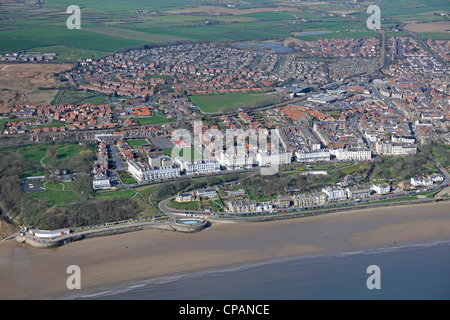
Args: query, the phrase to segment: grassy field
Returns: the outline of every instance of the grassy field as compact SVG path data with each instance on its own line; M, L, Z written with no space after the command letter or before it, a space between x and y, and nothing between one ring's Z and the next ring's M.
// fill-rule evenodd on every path
M97 104L107 104L108 102L105 96L95 93L87 93L83 91L78 91L63 89L64 90L59 90L57 94L54 98L52 102L53 105L66 105L64 104L81 105L86 103Z
M97 197L102 198L112 198L116 197L121 198L129 198L134 196L135 192L132 190L118 190L120 191L104 192L100 192L96 194Z
M68 164L68 161L81 155L93 154L96 145L83 146L83 147L76 143L65 143L63 144L48 145L46 144L39 144L24 146L9 147L2 150L4 153L18 152L24 160L30 162L30 168L22 173L21 178L29 176L38 176L45 175L46 171L42 165L41 159L44 165L49 165L57 167L63 166L67 166L76 172L76 167L72 166L79 166L81 163ZM47 154L50 148L56 148L55 156L47 157Z
M72 191L52 190L47 189L45 192L34 193L30 195L36 199L42 199L47 201L48 205L61 205L80 200L80 195L76 192Z
M68 30L65 23L69 15L65 11L68 6L74 4L69 0L47 0L38 7L33 0L12 1L6 0L2 5L3 10L0 14L0 53L26 49L42 52L57 52L57 61L72 62L89 57L98 58L117 51L147 46L171 44L198 41L221 41L283 39L295 32L314 30L343 31L347 29L359 31L366 29L365 22L367 15L356 9L334 1L308 2L289 2L289 7L274 0L256 1L247 1L236 8L226 7L225 3L184 0L155 0L150 3L144 0L128 1L110 0L107 4L103 1L90 1L79 4L81 11L81 30ZM424 22L443 21L445 18L433 14L437 12L448 12L448 1L440 0L415 0L411 1L401 0L399 1L384 1L381 7L383 16L411 22ZM315 21L291 23L301 19L313 19ZM347 33L333 34L338 37L349 37ZM152 10L151 14L137 12L137 10ZM330 13L348 12L345 17L338 14L330 15ZM360 36L369 36L367 32Z
M129 145L133 147L140 146L147 144L149 144L148 140L144 139L131 139L126 141Z
M241 108L258 107L273 104L280 102L279 96L263 93L235 93L233 94L223 94L201 95L191 96L189 97L192 102L200 108L203 113L209 114L233 112Z
M168 207L170 208L182 210L199 210L199 203L198 201L194 201L186 202L179 203L174 200L173 200L168 203Z
M356 31L354 32L338 32L340 33L335 32L324 34L311 35L303 36L298 36L294 37L305 41L313 41L327 39L337 39L350 38L354 39L369 38L376 38L378 37L378 33L374 31Z
M149 196L151 194L157 189L161 186L157 184L154 184L156 185L142 187L136 188L135 191L141 194L144 199L147 199Z
M175 121L174 119L169 119L164 116L165 115L156 114L150 117L135 118L135 119L139 124L140 125L151 125L155 124L164 123Z

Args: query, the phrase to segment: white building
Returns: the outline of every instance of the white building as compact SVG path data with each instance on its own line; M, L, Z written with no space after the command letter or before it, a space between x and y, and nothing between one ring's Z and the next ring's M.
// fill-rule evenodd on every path
M325 150L309 151L296 151L295 154L296 160L299 162L309 162L326 161L330 161L331 154L329 150Z
M138 182L147 181L176 178L180 176L180 166L174 166L156 167L152 168L146 164L140 163L133 160L129 159L127 160L128 166L128 171Z
M374 184L371 186L371 190L374 191L379 194L386 194L390 192L391 190L391 186L388 184Z
M190 175L203 174L220 172L221 168L220 164L217 160L213 159L205 160L198 160L192 162L181 157L179 157L174 160L181 166L181 170L185 171L186 175Z
M229 152L227 152L221 151L217 157L218 162L223 166L227 167L227 169L234 169L251 168L254 164L255 166L255 160L252 156L247 153L241 155Z
M375 152L380 155L393 155L391 156L401 155L416 154L417 152L417 148L416 146L412 144L402 143L382 142L378 141L375 145Z
M372 155L371 151L368 149L338 149L335 151L335 155L338 161L339 160L345 160L343 161L349 160L362 161L366 161L371 159Z
M218 194L216 190L211 188L207 189L201 189L196 191L197 196L201 198L213 198L218 196Z
M415 187L424 186L429 186L434 184L433 180L424 178L416 177L415 178L411 178L411 185Z
M277 165L290 164L292 161L292 153L290 152L281 152L275 153L263 152L259 152L256 156L256 163L260 166L264 167L265 166Z
M411 144L415 144L416 140L415 137L409 136L397 136L393 135L391 138L391 141L394 143L400 143Z
M429 180L430 178L433 182L438 183L444 181L444 177L442 175L436 174L432 174L434 175L429 176Z
M319 104L325 104L332 103L338 100L338 98L337 96L324 93L320 93L322 94L313 95L312 97L307 98L307 101Z
M321 190L327 195L327 201L330 202L343 200L347 199L347 195L345 190L343 188L339 187L335 187L327 186L329 187L325 187Z
M345 189L345 190L349 199L363 198L368 197L370 196L371 190L369 187L349 187Z
M111 186L110 179L106 176L94 176L93 183L93 189L97 190L100 189L107 189L111 188Z
M267 202L263 202L257 203L256 210L257 211L259 212L264 211L269 211L273 210L273 205L271 201L265 201Z

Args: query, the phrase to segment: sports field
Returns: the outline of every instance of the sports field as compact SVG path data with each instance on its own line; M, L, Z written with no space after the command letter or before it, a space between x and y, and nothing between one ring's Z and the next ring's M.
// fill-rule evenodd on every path
M126 141L129 145L133 147L140 146L147 144L149 144L149 142L145 139L131 139Z
M277 95L269 93L235 93L231 94L220 94L202 95L190 96L190 99L203 113L208 114L223 113L234 112L241 108L250 108L263 106L277 103L281 101Z

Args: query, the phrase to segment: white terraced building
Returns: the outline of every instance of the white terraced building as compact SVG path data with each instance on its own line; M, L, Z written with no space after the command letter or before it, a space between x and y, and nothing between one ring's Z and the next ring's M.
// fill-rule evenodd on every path
M372 155L371 150L367 149L338 149L336 150L335 151L335 155L338 161L339 160L349 160L366 161L371 159Z
M300 150L295 152L295 156L297 161L300 162L309 162L326 161L330 161L330 159L331 155L329 150L325 150L305 151L300 151Z
M401 143L381 142L376 142L375 146L375 150L377 154L382 155L401 155L416 154L417 152L417 148L415 145L406 143Z
M242 155L238 155L233 153L227 152L222 151L217 157L218 162L223 166L227 167L229 169L235 169L248 168L252 167L255 163L255 161L253 157L247 154Z
M289 152L269 153L263 152L265 153L261 152L256 154L256 163L260 166L265 167L263 166L290 164L292 161L292 154L293 153Z
M339 187L330 187L330 186L322 189L322 193L323 191L327 196L327 201L330 202L344 200L348 199L347 198L347 194L345 190L343 188Z
M128 166L128 171L138 182L147 181L166 179L176 178L180 176L180 166L174 166L156 167L152 168L146 164L140 163L130 159L127 160Z
M371 186L371 190L374 191L379 194L386 194L390 192L391 190L391 186L388 184L374 184Z
M199 160L192 162L181 157L179 157L174 160L181 166L181 170L185 170L186 175L204 174L220 172L221 168L220 164L217 160L213 159L205 160Z

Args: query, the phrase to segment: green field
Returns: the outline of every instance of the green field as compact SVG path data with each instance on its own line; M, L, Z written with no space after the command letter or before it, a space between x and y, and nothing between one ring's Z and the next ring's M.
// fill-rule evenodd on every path
M186 202L179 203L174 200L173 200L168 203L168 207L171 208L181 210L192 210L194 211L199 210L199 203L198 201L194 201Z
M334 32L325 34L321 34L304 36L298 36L294 37L305 41L313 41L325 39L337 39L350 38L354 39L377 38L379 37L377 32L373 31L357 31L353 32L338 32L340 33Z
M133 147L140 146L147 144L149 144L148 140L144 139L131 139L126 141L129 145Z
M35 0L7 1L3 5L0 14L0 53L22 50L57 53L57 62L75 62L79 59L91 57L96 59L118 51L147 46L209 41L220 42L272 39L283 39L297 32L320 30L339 31L341 33L331 33L327 37L371 36L366 30L365 21L369 15L358 9L346 16L328 13L348 10L348 4L332 1L326 3L316 2L289 3L292 9L279 11L276 5L286 5L273 0L241 2L239 7L232 9L226 6L227 2L199 0L153 0L149 3L145 0L126 1L112 0L107 2L98 0L80 3L81 15L81 29L69 30L66 26L66 21L70 15L66 13L66 8L74 3L69 0L47 0L38 6ZM446 0L392 0L381 3L382 16L402 21L416 21L421 22L442 21L446 18L434 14L441 12L448 12L450 5ZM271 8L263 12L243 12L244 8ZM139 13L135 10L152 10L151 14ZM301 19L314 19L308 22L292 23ZM386 26L397 22L383 21ZM211 6L210 12L200 7ZM348 30L357 31L353 34L342 31ZM213 12L222 11L220 15Z
M231 94L223 94L201 95L191 96L189 97L192 102L200 108L203 113L208 114L223 113L234 112L241 108L251 108L264 106L280 102L282 100L277 95L262 93L235 93Z
M121 198L130 198L134 196L135 192L131 190L118 190L120 191L106 192L98 192L96 196L100 198L112 198L116 197Z
M81 146L76 143L64 143L60 144L39 144L24 146L18 146L5 148L1 151L7 154L14 152L20 154L21 158L29 163L29 167L22 172L21 178L29 176L38 176L45 175L46 171L41 162L53 170L57 169L75 172L79 169L83 169L91 165L91 157L94 155L95 145Z
M156 185L141 187L134 189L137 192L141 194L144 199L147 199L154 191L160 187L160 185L156 184Z
M80 196L77 192L71 191L49 190L48 190L44 192L34 193L31 196L35 199L39 199L46 200L49 206L50 205L60 205L80 200Z
M65 105L69 104L76 105L82 105L87 103L96 104L107 104L108 102L105 96L95 93L87 93L83 90L78 91L63 89L59 90L52 102L53 105Z
M135 119L139 124L140 125L150 125L164 123L175 121L174 119L169 119L164 116L165 115L158 114L156 114L150 117L135 118Z

